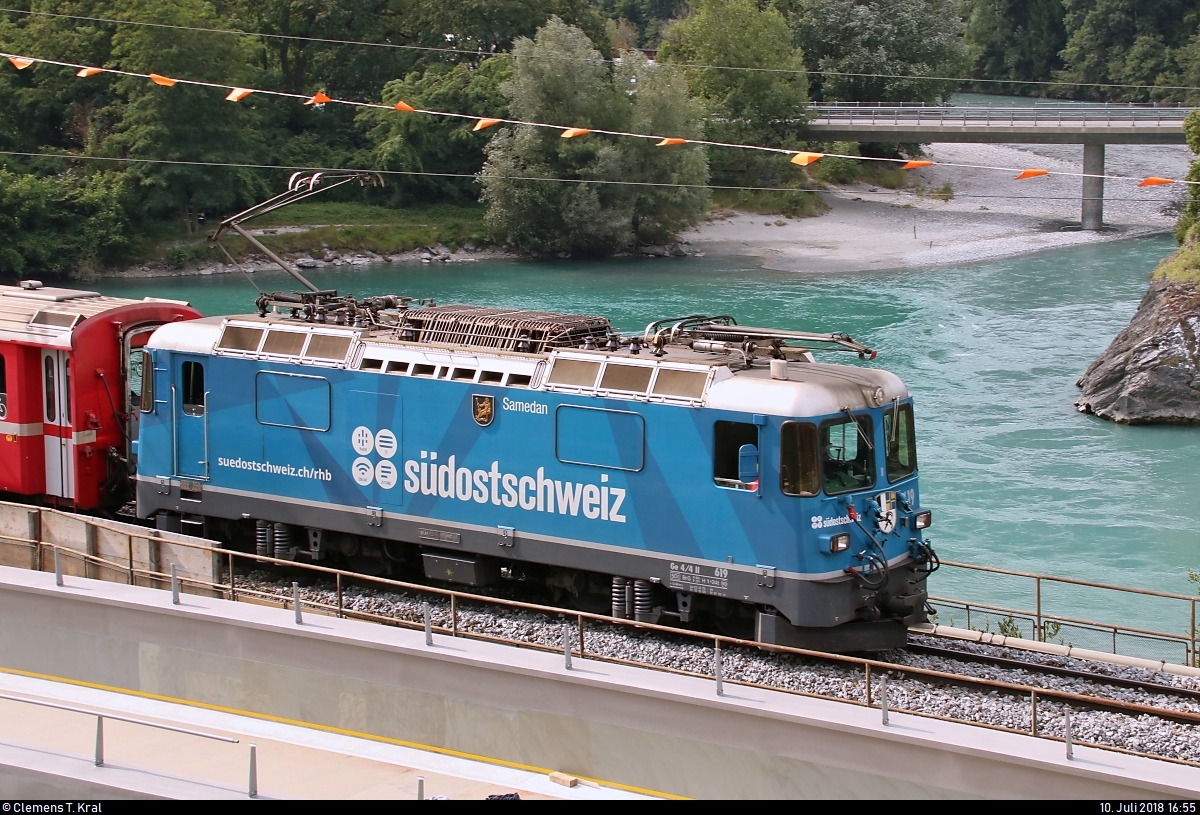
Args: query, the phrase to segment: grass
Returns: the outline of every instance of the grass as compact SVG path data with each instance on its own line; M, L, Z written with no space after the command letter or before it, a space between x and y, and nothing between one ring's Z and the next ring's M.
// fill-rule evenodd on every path
M1177 251L1163 260L1154 271L1152 277L1156 279L1164 278L1174 282L1181 282L1200 283L1200 227L1192 227L1191 233Z
M302 231L256 236L266 246L276 252L320 255L327 251L393 254L440 244L453 249L469 243L482 244L488 242L482 226L483 206L438 204L416 209L398 209L358 203L325 202L297 204L274 212L246 224L247 229L278 227L312 227ZM226 261L220 250L208 243L205 237L218 225L210 220L202 233L189 235L177 224L159 224L150 229L136 255L137 263L163 262L175 268ZM221 242L234 257L240 259L254 252L248 242L230 232Z
M816 194L804 191L771 191L715 189L712 195L713 205L709 215L719 215L722 210L734 210L765 215L779 215L789 217L811 217L823 214L830 209Z

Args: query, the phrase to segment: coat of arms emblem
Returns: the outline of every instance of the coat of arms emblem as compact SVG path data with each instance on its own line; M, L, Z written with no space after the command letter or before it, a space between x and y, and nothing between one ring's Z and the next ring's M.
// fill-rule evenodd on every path
M494 397L489 395L472 395L472 413L474 421L479 425L483 427L489 426L492 422L494 418Z

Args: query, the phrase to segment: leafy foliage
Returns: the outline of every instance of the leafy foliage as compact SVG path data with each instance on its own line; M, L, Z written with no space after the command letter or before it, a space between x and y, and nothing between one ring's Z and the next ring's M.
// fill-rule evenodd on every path
M967 61L971 76L1002 80L1045 81L1063 67L1059 53L1066 44L1065 11L1061 0L962 0L962 11L966 21L964 35ZM1021 85L999 86L989 83L980 87L984 90L1023 94L1036 94L1045 90Z
M521 251L602 254L631 247L638 240L652 240L699 217L707 209L707 193L697 189L627 186L614 181L666 182L703 185L707 182L707 163L703 147L692 145L657 148L650 142L593 135L574 139L561 138L559 132L524 126L503 129L489 144L483 173L483 200L488 206L484 224L500 239ZM639 52L626 52L615 75L584 32L554 18L532 39L519 39L514 47L515 68L505 88L513 118L619 131L640 129L694 139L700 135L698 110L689 102L683 78L666 66L651 67ZM541 181L537 178L557 178L569 181Z
M906 78L913 76L961 77L965 60L961 23L954 0L797 0L791 20L811 70L830 72L813 78L813 97L825 101L934 101L954 91L958 83L939 80Z
M803 141L803 125L807 119L808 83L802 52L792 45L793 35L783 15L770 5L761 11L754 0L697 0L693 13L671 27L658 54L660 60L707 67L690 67L685 70L692 92L707 114L707 137L714 141L786 148L796 147ZM718 149L713 155L714 175L721 180L769 187L781 183L787 165L776 157L748 151ZM724 66L755 69L747 71L719 70Z

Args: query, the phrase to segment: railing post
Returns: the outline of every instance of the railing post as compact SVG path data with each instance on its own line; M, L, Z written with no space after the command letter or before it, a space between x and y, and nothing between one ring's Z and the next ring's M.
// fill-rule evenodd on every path
M230 601L236 601L236 597L234 573L234 556L232 550L228 554L228 559L229 565L228 569L229 581L229 597Z
M180 587L177 572L177 565L172 563L170 568L171 578L172 605L180 605Z
M714 641L715 646L714 651L714 672L716 687L716 696L723 696L723 656L720 639Z
M431 611L429 603L426 600L423 604L423 618L425 637L425 642L426 646L433 646L433 639L431 617Z
M256 744L252 743L249 746L249 767L248 790L248 797L252 798L256 798L258 794L257 761L256 758Z
M579 654L582 659L586 656L585 647L585 621L582 615L578 615L578 640Z
M60 555L60 551L57 545L54 546L54 559L55 581L56 586L61 587L64 585Z
M1041 576L1035 578L1036 610L1038 633L1036 640L1044 642L1045 640L1042 616L1041 591Z
M452 637L457 637L458 626L457 625L457 594L452 594L450 599L451 629Z
M1191 664L1194 666L1200 666L1200 656L1197 655L1196 606L1196 600L1192 599L1190 604L1191 608L1190 630Z
M1066 759L1069 761L1073 760L1072 722L1069 708L1065 708L1065 721L1064 738L1066 754Z
M94 758L95 766L99 767L104 765L104 743L103 716L98 715L97 718Z
M872 693L871 667L870 663L865 663L866 703L869 708L873 704Z
M571 655L571 632L569 623L564 619L562 629L562 636L564 659L564 665L566 670L572 670Z
M344 616L343 591L342 584L342 575L340 571L335 575L336 581L337 603L338 613L338 617L341 618Z
M1031 733L1034 737L1038 736L1037 703L1037 690L1031 690Z
M880 678L880 695L881 721L883 726L888 726L889 722L888 691L887 693L887 673Z
M303 623L298 582L294 581L292 583L292 591L294 608L295 620L295 625L302 625Z
M423 776L418 776L417 781L417 800L424 800L424 780L425 780Z

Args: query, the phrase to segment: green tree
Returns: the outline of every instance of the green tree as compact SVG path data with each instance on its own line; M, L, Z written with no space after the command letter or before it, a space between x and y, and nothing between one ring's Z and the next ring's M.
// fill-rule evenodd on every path
M802 52L793 46L792 34L783 15L771 6L761 10L753 0L697 0L692 14L670 27L658 55L660 60L695 66L686 68L689 85L708 116L707 135L713 141L790 149L801 144L808 96L808 84ZM716 149L713 154L713 173L724 180L766 185L779 184L788 165L786 160L749 150ZM752 70L720 70L721 67L747 68Z
M371 126L369 133L377 166L383 169L474 176L483 166L487 134L473 131L475 120L396 111L368 110L359 116ZM501 85L511 75L512 61L504 55L483 61L477 69L466 63L435 65L384 86L384 100L390 105L402 100L414 107L482 117L507 117L508 99L500 92ZM397 177L391 185L394 203L409 203L415 200L475 200L479 194L475 178Z
M1191 0L1063 0L1066 9L1065 24L1068 41L1061 54L1065 65L1061 75L1065 81L1080 83L1106 83L1114 85L1175 85L1179 67L1177 50L1187 49L1200 25L1200 11ZM1075 91L1080 97L1134 101L1178 97L1177 93L1118 87L1098 88L1084 85Z
M486 224L495 236L517 249L538 253L569 252L601 255L630 248L638 241L656 238L699 217L708 206L704 190L681 188L645 188L609 182L638 181L674 184L706 185L707 169L703 147L694 145L654 148L654 142L595 134L574 139L562 139L559 131L529 126L502 129L489 143L482 177ZM697 138L700 133L699 111L687 100L685 81L668 66L651 66L637 52L625 52L615 75L584 32L553 17L532 39L519 39L514 47L515 69L505 88L513 118L567 126L626 131L636 128L684 138ZM560 181L534 181L527 178L564 179Z
M0 233L6 236L0 247L0 279L12 284L18 276L44 273L77 277L91 277L103 263L116 259L129 243L131 230L123 198L126 194L119 175L81 174L66 172L47 177L14 173L0 168Z
M869 102L918 101L933 102L957 89L957 82L914 77L961 77L965 60L962 32L963 26L954 0L797 0L791 21L811 71L826 72L813 77L813 97L822 101L852 101Z
M1064 22L1065 10L1061 0L962 0L962 13L966 21L964 35L968 70L972 77L1001 80L1048 81L1062 66L1059 54L1066 42ZM1041 94L1046 89L1033 86L1015 85L1007 87L988 83L980 88L989 91L1003 90L1020 94Z

